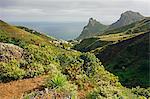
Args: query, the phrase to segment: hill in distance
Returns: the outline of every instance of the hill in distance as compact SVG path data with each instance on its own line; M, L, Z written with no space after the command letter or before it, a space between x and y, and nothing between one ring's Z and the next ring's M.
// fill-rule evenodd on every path
M119 19L114 23L110 25L104 25L97 21L92 18L90 19L88 25L84 27L84 28L80 35L77 39L77 40L81 40L87 38L91 38L89 37L100 35L104 33L106 32L104 31L107 31L122 27L128 25L132 23L136 23L135 22L143 20L145 17L140 14L141 13L131 11L127 11L123 13L122 13Z

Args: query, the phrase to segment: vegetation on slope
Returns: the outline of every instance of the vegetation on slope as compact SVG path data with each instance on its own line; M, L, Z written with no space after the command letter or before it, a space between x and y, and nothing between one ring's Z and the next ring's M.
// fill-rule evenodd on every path
M60 95L63 96L63 95L68 96L74 98L90 98L88 99L95 98L130 98L135 98L143 96L148 97L150 96L142 95L138 94L140 93L135 94L135 90L134 92L122 86L119 82L117 77L105 70L98 58L96 58L94 54L88 53L82 53L72 50L68 50L58 47L57 47L52 43L49 42L49 40L42 37L25 31L9 25L6 23L1 21L0 24L0 42L3 42L2 45L12 46L16 48L18 45L19 49L23 49L23 52L20 59L16 59L16 57L12 57L11 59L7 58L5 58L9 61L0 61L0 69L1 67L0 78L1 82L9 81L14 80L25 78L35 77L39 75L48 74L49 76L45 82L44 86L42 87L47 88L48 88L48 92L51 91ZM10 54L8 48L6 46L4 52L0 53L0 56L6 56L6 53ZM34 97L36 93L36 92L33 91L34 94L28 94L24 96L28 98L31 97L29 96ZM10 45L8 44L8 45L5 43L11 43ZM13 52L13 48L11 51ZM47 93L50 94L52 93Z
M74 49L82 52L85 52L93 50L96 48L103 47L103 46L108 44L112 42L106 41L99 40L101 39L97 37L91 37L93 38L89 38L82 40L78 45L77 43L74 47Z
M127 34L121 33L113 34L98 36L93 37L85 39L84 39L79 43L75 45L74 46L73 48L77 50L83 52L87 52L89 51L93 52L97 52L95 50L103 49L105 47L114 43L120 42L121 41L126 40L130 38L134 37L138 35L143 34L143 32L139 33L133 34Z
M43 38L33 34L25 31L21 29L19 29L13 26L11 26L6 23L2 21L0 21L0 33L1 31L0 36L1 40L0 40L1 42L18 43L16 42L20 43L21 41L22 45L24 43L39 45L40 44L49 44L49 40Z
M95 52L96 56L104 63L106 68L110 71L119 76L120 80L122 83L123 84L130 87L132 86L136 86L149 87L150 83L149 78L149 51L150 53L149 46L150 46L149 41L149 32L140 35L130 39L108 46L103 50L100 52Z
M106 32L107 35L103 35L86 39L82 40L79 44L75 45L75 49L77 50L86 52L89 51L95 54L103 63L106 69L118 76L121 82L124 86L133 87L137 86L146 87L146 88L149 87L150 83L149 78L149 52L149 36L150 26L150 22L149 18L146 18L146 19L117 29L111 30ZM98 43L103 41L104 42L110 42L108 43Z

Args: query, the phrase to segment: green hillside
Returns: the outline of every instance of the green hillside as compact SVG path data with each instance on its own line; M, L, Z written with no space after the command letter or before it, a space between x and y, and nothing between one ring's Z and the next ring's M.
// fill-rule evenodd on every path
M82 40L78 45L77 43L74 47L74 49L78 50L82 52L85 52L93 50L96 48L103 47L103 46L108 44L112 42L108 41L103 41L99 39L101 38L95 37L91 37L93 38L89 38Z
M55 46L55 44L49 42L49 40L42 36L36 35L32 33L19 29L4 22L0 21L0 57L0 79L1 83L9 82L13 80L24 79L35 77L42 75L48 75L48 77L43 85L42 89L36 89L39 90L44 90L45 87L52 91L60 95L73 97L73 99L78 98L82 98L95 99L99 98L106 99L111 98L109 99L120 98L131 98L135 99L139 97L149 97L149 93L137 92L137 89L130 90L122 86L118 81L118 77L113 75L113 74L106 71L99 59L94 56L96 55L89 53L82 53L77 51L71 50L67 50L60 47ZM27 93L24 97L29 98L30 96L35 97L33 96L37 93L31 90L31 93ZM141 89L143 90L148 91L145 89ZM41 95L46 94L45 92Z
M93 50L98 50L103 48L108 45L110 45L114 43L120 42L121 41L126 40L128 39L144 33L145 32L139 32L141 33L131 34L127 34L121 33L113 34L98 36L93 37L85 39L84 39L79 43L75 45L74 46L73 48L79 51L84 52L92 51L93 53L93 51L96 52Z
M102 50L100 52L96 51L98 52L95 51L96 56L102 61L107 69L108 70L112 72L116 75L120 77L119 78L123 85L130 87L137 86L148 87L150 86L149 73L149 54L150 50L149 49L150 44L149 43L149 36L150 32L145 32L147 33L142 34L127 40L119 42L120 43L113 44L106 47Z
M25 31L21 29L16 28L18 27L11 26L6 23L2 21L0 21L0 33L1 31L0 38L1 38L0 41L3 42L7 42L18 43L16 42L20 43L20 42L22 43L35 44L39 45L37 44L49 44L49 40L45 39L44 38L33 34Z
M90 38L82 40L80 43L75 45L74 48L75 49L83 52L87 52L89 51L93 53L101 60L104 65L105 68L116 75L120 77L119 78L122 84L129 87L133 87L137 86L148 87L150 86L149 75L149 59L148 55L149 51L148 45L149 47L149 38L150 22L149 18L144 19L144 20L137 22L131 24L120 28L108 31L106 31L103 35L97 36Z

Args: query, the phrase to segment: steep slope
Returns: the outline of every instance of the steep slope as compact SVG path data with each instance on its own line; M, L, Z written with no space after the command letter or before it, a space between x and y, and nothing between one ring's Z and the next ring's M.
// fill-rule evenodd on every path
M127 11L123 13L122 13L120 18L121 19L117 20L118 21L109 26L109 30L110 29L118 28L123 26L128 25L137 21L141 21L140 20L144 19L144 15L143 17L140 13L131 11Z
M115 29L110 30L106 30L102 35L111 34L123 33L128 34L136 33L150 31L150 17L145 17L144 19L130 24L125 26L120 27Z
M98 58L96 58L94 54L88 53L82 53L72 50L67 50L56 46L52 44L46 39L40 36L19 29L6 23L1 21L0 26L0 36L1 34L0 41L4 43L2 45L12 46L13 43L16 48L15 44L23 49L24 53L21 59L17 60L15 57L7 61L0 61L0 81L3 86L5 80L9 81L28 78L36 77L40 75L49 75L44 82L39 84L43 86L41 89L35 89L43 93L38 94L41 98L40 94L49 96L53 93L47 93L51 90L56 95L58 95L62 98L66 96L73 98L86 98L100 98L104 99L113 98L136 98L141 97L141 95L135 94L129 89L122 86L119 82L117 77L105 70ZM33 85L37 83L32 82L33 86L30 87L26 90L31 92L23 97L29 98L28 94L33 98L37 98L37 94L34 90L34 88L39 88ZM22 90L20 89L19 82L17 87L14 83L13 86L14 88L11 89L12 92L17 90L18 88L20 93L24 92L24 86ZM1 91L9 91L9 84L6 90L1 88ZM6 54L4 53L0 53L0 57ZM22 86L23 81L20 85ZM10 42L11 44L6 44ZM45 91L45 87L46 89L48 91ZM7 98L12 98L11 96ZM13 52L14 50L10 50ZM27 81L29 80L25 80L25 82ZM79 94L78 96L78 92L80 92ZM147 97L146 95L143 96ZM5 51L8 52L10 51Z
M105 30L106 30L108 26L104 25L92 18L90 18L89 20L89 24L88 22L87 26L85 26L79 37L78 36L77 40L80 40L94 36L95 36L101 33Z
M104 48L101 52L95 53L98 58L102 61L107 69L108 70L119 76L121 82L126 86L132 87L135 86L149 87L150 86L149 73L149 51L150 53L149 46L150 46L149 42L149 38L150 32L147 32L145 33L132 38L119 42L108 46Z

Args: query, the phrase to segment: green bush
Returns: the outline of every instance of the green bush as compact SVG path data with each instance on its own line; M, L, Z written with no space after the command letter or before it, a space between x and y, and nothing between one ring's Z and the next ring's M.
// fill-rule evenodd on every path
M49 74L49 76L46 81L45 83L45 87L52 89L54 92L60 93L64 93L64 95L68 95L72 97L72 99L77 99L75 98L76 96L77 86L73 84L71 84L68 80L67 82L67 77L60 72L61 71L55 70L53 71Z
M63 73L67 75L68 75L70 80L77 80L77 76L80 75L84 74L83 73L82 67L83 63L83 61L81 60L76 60L74 61L69 64L67 64L69 65L65 67Z
M41 64L34 62L36 63L32 63L26 66L27 76L32 77L37 76L44 73L44 68L42 67L45 67Z
M65 85L67 81L67 80L66 76L63 75L59 72L57 72L52 78L48 79L46 84L45 85L46 87L50 87L52 89L56 89L61 87Z
M68 64L69 64L74 61L76 61L74 60L76 59L71 56L64 53L65 54L58 55L57 59L58 58L60 62L60 65L64 67L64 66L68 66Z
M101 61L100 63L99 59L97 59L95 55L91 53L87 52L89 53L84 53L79 57L83 60L84 60L83 68L86 74L86 75L90 76L94 75L95 71L95 69L97 66L101 66Z
M24 77L26 72L22 69L20 67L20 63L15 60L13 60L8 63L0 62L0 80L5 81L20 79Z
M140 88L139 86L135 88L132 88L132 92L137 95L139 96L143 96L147 98L150 98L150 87L146 89L147 88Z

